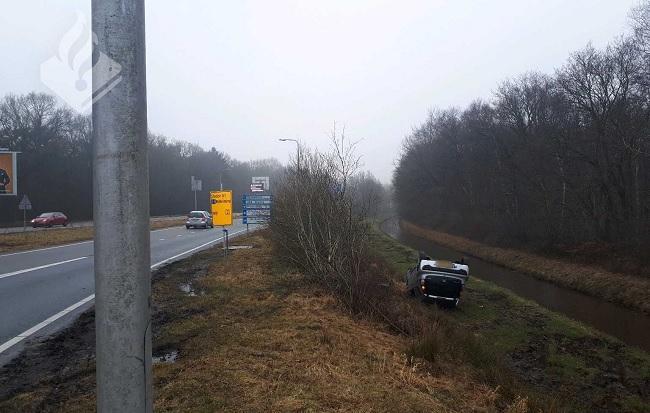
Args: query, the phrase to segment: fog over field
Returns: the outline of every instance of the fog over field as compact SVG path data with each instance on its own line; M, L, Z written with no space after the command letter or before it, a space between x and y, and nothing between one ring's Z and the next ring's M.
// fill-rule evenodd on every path
M187 140L209 148L214 146L240 160L275 157L285 162L294 147L276 142L279 137L297 138L309 145L327 149L328 137L335 121L352 139L363 139L364 166L384 182L388 182L401 141L431 108L468 105L475 98L491 99L491 93L502 80L532 70L551 73L573 53L591 42L599 49L626 30L629 10L638 2L631 0L522 1L518 0L485 1L373 0L311 2L297 1L245 1L233 2L156 0L147 2L147 29L149 125L152 132ZM78 10L89 17L90 0L29 0L5 3L0 19L0 37L12 40L0 43L0 53L7 58L0 79L0 97L8 93L50 92L39 77L39 65L58 52L61 38L75 23Z

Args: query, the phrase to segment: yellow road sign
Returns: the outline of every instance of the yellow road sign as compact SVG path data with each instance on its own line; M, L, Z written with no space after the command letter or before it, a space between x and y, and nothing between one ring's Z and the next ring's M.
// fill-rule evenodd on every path
M221 226L225 226L232 225L232 191L211 191L210 194L211 211L214 225Z

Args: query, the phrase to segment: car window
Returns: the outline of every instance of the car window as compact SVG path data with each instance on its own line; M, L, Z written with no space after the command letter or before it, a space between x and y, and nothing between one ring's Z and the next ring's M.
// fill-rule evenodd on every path
M53 216L53 214L51 213L43 213L38 217L44 218L48 218Z
M192 212L187 216L190 218L202 218L205 216L202 213L198 212Z

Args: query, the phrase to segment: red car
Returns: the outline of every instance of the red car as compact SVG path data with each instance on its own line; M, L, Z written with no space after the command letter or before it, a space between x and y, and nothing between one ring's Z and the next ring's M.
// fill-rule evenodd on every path
M48 212L46 213L41 213L38 217L34 218L31 222L33 228L40 227L51 227L57 225L67 226L69 222L67 216L60 212Z

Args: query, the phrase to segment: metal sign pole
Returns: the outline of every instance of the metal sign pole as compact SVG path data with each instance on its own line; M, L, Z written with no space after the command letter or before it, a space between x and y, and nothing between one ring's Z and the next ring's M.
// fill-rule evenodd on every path
M223 243L224 253L224 257L227 257L228 249L227 242L228 230L224 227L222 230L224 235L223 236Z
M151 293L147 127L145 29L145 0L92 0L92 24L95 37L94 54L106 54L111 60L109 68L98 65L93 66L93 153L94 179L93 191L95 238L94 246L97 406L98 413L117 412L152 412L152 366L150 313ZM119 71L119 80L109 85L104 84L108 71Z

